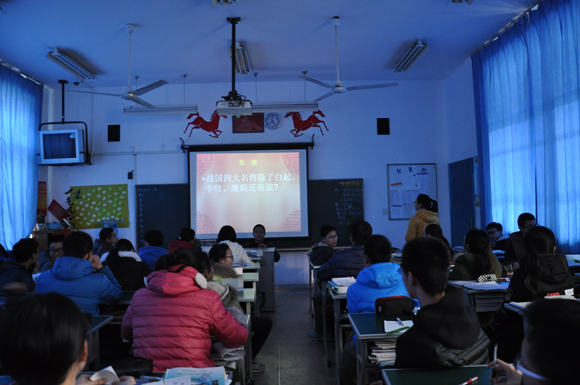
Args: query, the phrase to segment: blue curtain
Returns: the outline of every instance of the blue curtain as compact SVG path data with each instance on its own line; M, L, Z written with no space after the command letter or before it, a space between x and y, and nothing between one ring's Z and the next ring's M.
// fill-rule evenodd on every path
M568 0L544 0L536 11L531 11L497 39L472 57L477 115L479 153L482 164L480 177L484 184L483 221L487 223L494 221L502 223L507 231L517 231L517 216L525 211L533 213L540 224L551 228L556 234L560 250L567 252L580 252L580 65L580 15L578 1Z
M36 140L38 127L41 121L42 105L42 87L0 64L0 242L6 249L10 249L19 240L30 235L36 222L37 195L38 189L38 168L36 156Z

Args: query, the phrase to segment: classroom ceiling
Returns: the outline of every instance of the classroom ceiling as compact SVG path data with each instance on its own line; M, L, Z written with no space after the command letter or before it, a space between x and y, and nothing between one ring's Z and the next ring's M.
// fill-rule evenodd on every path
M473 52L537 0L476 0L470 5L443 0L318 0L240 0L236 4L212 7L211 0L0 0L0 59L49 86L58 86L58 79L78 80L44 56L56 46L94 72L99 80L87 81L92 87L126 87L128 80L128 53L129 37L126 24L132 23L136 25L132 38L132 86L137 74L139 87L163 79L172 84L184 84L183 74L187 74L186 83L231 82L231 63L228 52L231 41L231 27L226 17L242 17L237 29L237 39L247 47L254 72L259 73L256 80L253 75L237 76L237 82L284 81L297 80L303 71L308 71L308 76L333 83L336 73L333 16L340 16L338 35L341 81L444 80L465 63ZM395 73L392 68L417 39L421 39L431 47L408 72Z

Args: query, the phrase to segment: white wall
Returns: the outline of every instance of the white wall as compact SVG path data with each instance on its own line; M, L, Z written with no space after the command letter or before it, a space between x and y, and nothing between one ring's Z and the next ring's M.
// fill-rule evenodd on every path
M444 233L449 233L448 162L475 155L475 145L468 131L474 131L473 102L471 87L471 68L463 67L446 82L402 82L395 88L359 91L333 96L319 103L329 130L322 135L318 129L307 130L304 136L295 139L289 131L293 128L291 119L285 119L278 130L255 134L232 134L230 118L220 123L223 134L217 139L211 138L206 131L195 130L190 137L184 131L187 121L185 115L166 115L132 116L122 115L122 108L131 104L119 98L66 92L66 120L83 120L89 125L94 166L50 167L49 201L53 198L66 207L64 192L72 185L114 184L129 183L130 196L131 228L120 230L120 237L128 238L135 243L134 184L164 183L183 183L187 181L185 156L179 149L181 136L189 144L270 143L310 141L313 133L315 146L309 153L309 179L363 178L365 218L373 227L375 233L383 234L390 238L394 246L403 247L407 221L390 221L383 212L387 207L386 165L390 163L436 163L440 216ZM237 90L255 102L304 101L304 83L300 81L258 84L258 99L255 93L253 83L240 83ZM186 104L197 103L202 117L208 120L215 107L215 102L228 92L229 84L186 85ZM184 85L168 85L143 96L145 100L158 105L183 104ZM376 118L390 118L391 135L378 137L376 130ZM121 124L121 142L107 143L107 128L110 124ZM307 99L314 99L326 91L315 85L307 84ZM53 111L60 117L60 90L55 90ZM466 143L460 154L453 149L459 136ZM99 92L122 93L123 88L100 88ZM135 169L135 179L128 181L126 173ZM296 263L292 261L289 266L296 269ZM94 237L99 230L89 231ZM286 283L296 283L289 279ZM298 276L308 275L291 273Z

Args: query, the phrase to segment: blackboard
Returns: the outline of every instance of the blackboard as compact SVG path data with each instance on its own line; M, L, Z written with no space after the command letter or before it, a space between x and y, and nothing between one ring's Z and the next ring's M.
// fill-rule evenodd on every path
M164 243L163 247L166 249L170 241L178 237L182 227L190 227L190 213L189 184L154 184L152 185L136 185L136 199L137 241L140 247L144 246L142 242L145 233L149 230L153 229L160 230L164 236Z
M355 221L364 219L363 194L363 179L333 179L331 180L308 180L309 237L293 238L279 238L269 239L277 248L292 248L296 247L307 248L320 241L319 229L324 224L329 224L337 228L338 246L351 246L348 228L349 224ZM137 238L140 246L145 232L152 228L163 232L165 240L164 247L168 245L169 241L176 238L183 227L190 227L190 193L188 184L171 184L159 185L136 185ZM239 243L242 244L249 240L239 239Z

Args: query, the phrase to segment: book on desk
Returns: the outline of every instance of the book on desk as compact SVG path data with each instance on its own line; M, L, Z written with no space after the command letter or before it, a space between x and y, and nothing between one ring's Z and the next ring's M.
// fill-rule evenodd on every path
M346 294L349 286L350 286L356 282L356 279L353 277L341 277L339 278L333 278L329 281L327 283L327 287L334 292L340 294Z

